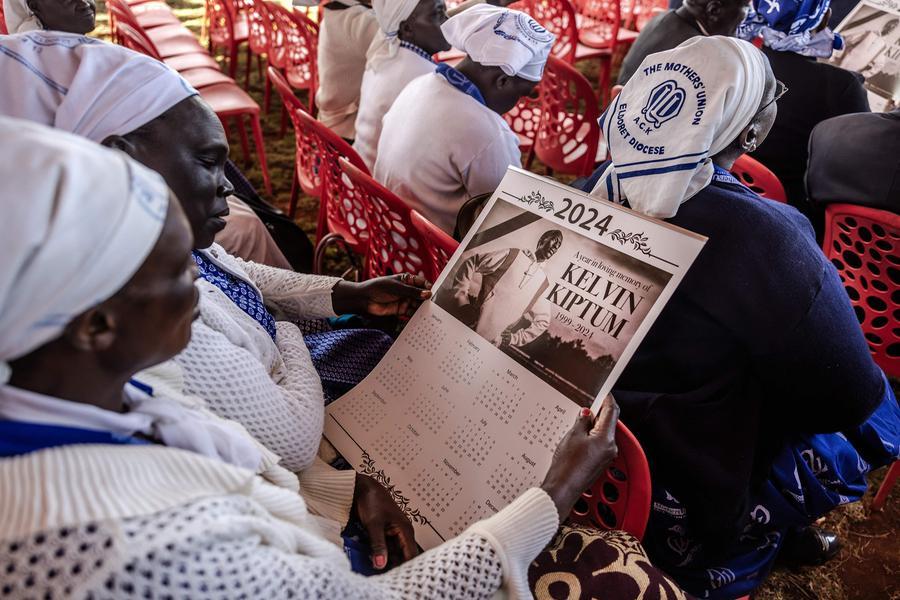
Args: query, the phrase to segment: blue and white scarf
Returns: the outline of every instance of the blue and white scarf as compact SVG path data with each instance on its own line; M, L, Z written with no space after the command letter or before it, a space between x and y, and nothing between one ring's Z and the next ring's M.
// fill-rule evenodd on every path
M444 62L436 67L436 73L442 76L448 81L450 85L479 102L481 104L486 106L486 102L479 88L467 77L462 73Z
M658 218L668 218L675 215L681 203L692 197L711 182L714 172L713 157L732 143L755 116L763 98L766 79L766 59L760 51L747 42L723 36L694 37L675 49L649 55L600 119L601 128L609 147L611 162L590 194L598 198L628 204L636 211Z
M738 29L738 37L750 41L762 36L764 45L776 51L792 52L805 56L819 58L829 58L835 50L841 50L844 46L842 37L827 28L817 32L813 32L821 23L830 5L830 0L753 0L747 16Z

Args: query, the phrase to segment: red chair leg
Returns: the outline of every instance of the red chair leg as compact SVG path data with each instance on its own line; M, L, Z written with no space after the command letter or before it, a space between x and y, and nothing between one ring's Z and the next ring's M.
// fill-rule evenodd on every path
M246 47L246 54L245 77L245 90L249 91L250 87L250 78L252 63L253 55L252 55L249 42Z
M900 475L900 461L896 461L890 466L889 470L876 495L872 505L873 510L881 510L886 502L887 498Z
M239 52L239 46L233 42L229 49L229 76L233 79L235 79L237 75L238 60Z
M265 78L264 101L264 111L267 115L269 113L271 102L271 80L267 77Z
M272 187L267 165L264 142L258 113L250 116L253 136L260 165L263 176L265 190L270 196L272 193Z

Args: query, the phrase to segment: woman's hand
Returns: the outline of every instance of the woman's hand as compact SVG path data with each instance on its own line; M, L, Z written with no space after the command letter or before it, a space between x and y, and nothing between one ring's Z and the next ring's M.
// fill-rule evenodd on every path
M371 560L374 567L379 570L383 569L388 565L389 553L388 545L391 546L390 558L392 564L400 564L415 557L419 552L414 538L414 532L411 522L399 508L386 490L372 478L357 473L354 495L353 513L363 526L367 532L372 553Z
M583 408L576 422L557 447L552 461L542 486L557 506L561 522L566 519L583 491L589 488L616 457L617 451L615 440L616 425L620 409L611 394L603 400L598 416L594 419L589 409Z
M332 302L336 314L368 314L374 316L388 316L409 317L422 302L431 297L431 284L420 276L405 273L398 275L381 277L358 283L339 281L332 290Z

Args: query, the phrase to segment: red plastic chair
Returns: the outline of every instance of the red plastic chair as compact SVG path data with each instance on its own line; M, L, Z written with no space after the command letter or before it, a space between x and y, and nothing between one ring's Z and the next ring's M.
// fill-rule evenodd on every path
M294 185L288 214L293 218L300 189L306 194L321 199L321 207L329 206L329 174L338 173L337 157L346 157L355 165L368 173L364 163L350 145L327 127L314 119L306 112L303 103L298 99L282 74L271 65L267 70L268 76L282 100L294 127L296 140ZM359 236L365 234L365 212L361 209L352 211L349 215L341 213L340 206L334 206L329 214L320 208L316 239L321 241L328 231L339 233L357 253L363 254L366 242Z
M246 6L249 30L248 35L248 46L251 53L256 56L260 79L265 77L262 58L268 56L269 46L273 28L265 0L241 0ZM245 88L249 86L249 79L251 67L249 57L248 57L245 81Z
M108 0L107 5L111 22L111 27L113 38L117 43L124 45L119 29L122 24L128 26L133 30L132 34L136 34L144 39L144 45L153 46L156 57L162 60L183 55L207 55L205 50L191 32L181 24L167 25L147 30L140 23L129 5L121 0ZM211 66L211 68L219 68L212 57L207 57L208 62L196 66Z
M831 204L826 207L823 251L837 269L856 313L874 360L889 377L900 378L900 313L897 300L900 277L900 216L886 211L849 204Z
M231 78L236 78L239 51L242 44L248 41L249 33L248 13L239 11L237 3L230 0L205 0L205 17L209 42L209 49L213 52L219 49L224 49L228 58L228 73Z
M436 280L460 244L454 239L415 210L411 210L410 218L413 227L424 241L429 260L424 270L426 278L432 282Z
M644 535L650 511L651 493L650 471L646 457L638 441L623 423L617 423L616 441L618 456L591 488L583 493L569 517L569 522L601 529L618 529L628 532L640 540Z
M204 51L167 57L163 57L155 44L142 29L137 28L121 19L117 21L116 40L118 44L140 53L145 54L163 62L181 74L197 70L221 72L215 60ZM227 83L233 81L222 73ZM114 10L110 2L110 11Z
M151 0L137 5L128 5L138 22L143 28L148 29L168 25L181 25L181 22L168 5L157 0Z
M765 198L783 203L787 202L786 194L783 186L775 174L764 165L746 154L738 158L730 171L738 180L759 195Z
M535 153L538 159L547 166L548 171L583 176L590 174L596 163L600 136L599 117L599 103L589 81L572 66L551 56L548 61L540 88L541 109L545 116L541 124L535 144Z
M402 199L376 181L372 177L343 158L339 158L339 163L347 193L366 209L369 229L369 244L364 271L366 279L387 275L407 272L427 277L426 269L430 263L426 241L412 225L410 208Z
M591 59L600 59L600 71L598 79L598 88L604 95L611 85L611 74L619 43L619 32L621 24L621 9L619 0L573 0L573 5L576 12L579 45L576 49L576 61Z
M3 11L2 2L0 2L0 35L7 35L8 32L5 21L5 17Z
M267 7L272 27L268 55L269 64L282 72L289 85L296 90L308 90L308 111L310 115L315 115L315 94L317 83L317 67L316 63L318 32L318 26L302 13L288 9L278 3L268 2ZM264 104L267 112L269 107L271 88L270 79L267 79Z

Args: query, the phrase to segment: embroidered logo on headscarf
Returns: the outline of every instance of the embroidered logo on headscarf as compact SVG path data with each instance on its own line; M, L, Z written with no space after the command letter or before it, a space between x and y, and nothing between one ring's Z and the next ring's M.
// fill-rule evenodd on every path
M510 11L506 11L499 16L493 28L495 34L509 41L515 41L521 43L527 47L531 48L528 44L519 39L519 34L521 34L532 44L546 44L553 41L553 35L533 19L522 13L515 14L514 19L512 26L513 31L503 28L510 15L514 14Z
M686 92L672 80L666 80L653 88L641 113L651 125L658 129L666 122L678 116L686 100Z

